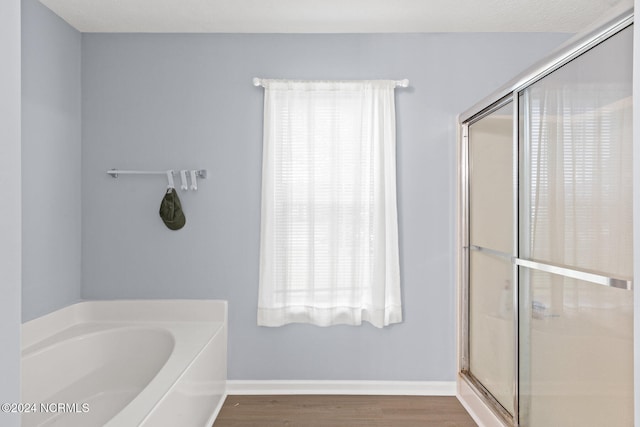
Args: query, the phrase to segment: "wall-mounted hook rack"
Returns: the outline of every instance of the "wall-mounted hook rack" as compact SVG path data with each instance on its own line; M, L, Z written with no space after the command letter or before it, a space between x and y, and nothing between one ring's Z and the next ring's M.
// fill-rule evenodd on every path
M121 175L165 175L165 177L168 173L177 174L176 170L151 171L137 170L127 170L111 169L106 172L114 178L118 178L120 174ZM202 179L206 179L208 175L207 169L200 169L198 170L193 170L193 171L197 177Z

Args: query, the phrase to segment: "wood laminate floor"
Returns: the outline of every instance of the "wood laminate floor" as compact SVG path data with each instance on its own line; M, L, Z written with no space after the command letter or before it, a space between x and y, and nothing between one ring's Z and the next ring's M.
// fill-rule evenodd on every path
M361 396L319 395L233 396L227 397L213 427L363 427L477 427L475 423L455 397L425 396Z

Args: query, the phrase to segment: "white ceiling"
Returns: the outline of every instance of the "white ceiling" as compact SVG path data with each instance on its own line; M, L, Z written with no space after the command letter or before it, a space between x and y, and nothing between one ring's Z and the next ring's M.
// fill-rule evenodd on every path
M633 0L39 0L74 27L83 32L188 32L261 33L347 33L432 32L563 32L576 33L602 16L624 11L633 5Z

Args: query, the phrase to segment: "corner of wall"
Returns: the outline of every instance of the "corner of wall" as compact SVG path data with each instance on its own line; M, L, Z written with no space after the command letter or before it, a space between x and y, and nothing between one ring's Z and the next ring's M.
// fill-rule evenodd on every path
M633 141L633 165L639 165L640 163L640 122L640 107L638 109L640 96L640 34L634 26L633 59L633 126L634 130ZM640 294L636 288L634 291L634 417L635 421L634 425L640 425ZM633 171L633 243L634 251L633 260L634 282L638 283L637 279L640 273L640 168L634 166ZM640 9L640 0L634 0L634 9Z
M21 0L0 1L0 53L3 59L3 64L0 68L0 109L0 127L4 136L0 147L0 182L3 186L3 208L0 214L0 264L2 296L0 300L0 364L0 402L20 402L20 331L21 299L21 86ZM0 424L9 427L17 427L21 424L19 414L8 414L0 411Z
M37 0L22 0L21 5L21 41L22 163L24 172L22 176L22 288L23 322L79 301L81 297L81 83L81 33L69 25Z

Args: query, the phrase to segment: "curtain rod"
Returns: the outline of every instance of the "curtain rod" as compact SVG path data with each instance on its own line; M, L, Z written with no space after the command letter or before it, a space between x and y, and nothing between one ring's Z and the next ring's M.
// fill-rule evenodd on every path
M395 80L394 82L396 87L401 87L405 88L409 86L409 80L407 79L403 79L401 80ZM255 77L253 79L253 85L257 87L259 86L263 86L264 87L263 83L263 79Z

